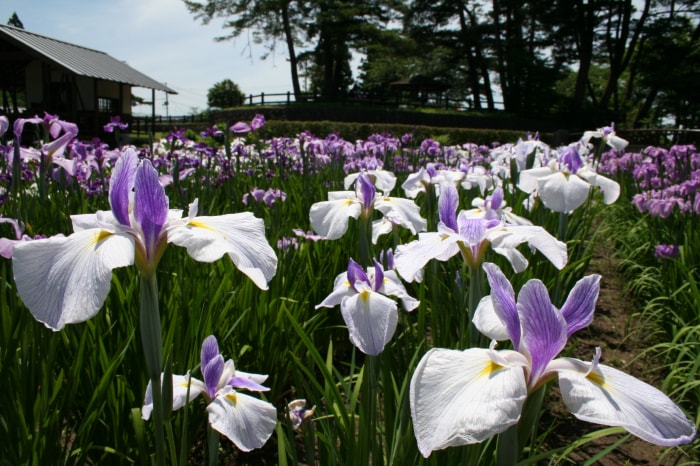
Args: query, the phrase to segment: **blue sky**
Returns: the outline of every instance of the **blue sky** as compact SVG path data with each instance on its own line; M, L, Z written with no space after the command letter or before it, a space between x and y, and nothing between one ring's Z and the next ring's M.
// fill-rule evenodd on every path
M262 45L249 44L246 36L228 42L215 42L214 38L224 33L220 21L204 25L194 19L181 0L0 0L0 22L5 25L13 12L17 13L26 30L107 53L175 90L179 93L169 96L169 115L183 115L191 113L193 108L200 110L206 109L206 93L213 84L227 78L237 83L245 94L282 93L292 90L286 51L282 46L265 60L259 58L266 51ZM156 92L157 114L166 114L163 92ZM135 88L134 94L150 97L150 90ZM142 107L136 111L151 111Z

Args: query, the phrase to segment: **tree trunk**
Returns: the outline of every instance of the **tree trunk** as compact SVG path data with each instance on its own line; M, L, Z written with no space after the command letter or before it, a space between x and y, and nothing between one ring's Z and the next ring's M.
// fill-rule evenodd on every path
M286 1L282 7L282 15L284 32L288 50L292 83L294 95L297 102L302 100L300 82L299 84L298 67L298 60L295 52L294 41L289 15L289 3Z

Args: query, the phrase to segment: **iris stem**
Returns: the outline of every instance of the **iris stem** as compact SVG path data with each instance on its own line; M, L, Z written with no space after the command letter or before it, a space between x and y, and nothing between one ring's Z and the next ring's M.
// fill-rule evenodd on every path
M482 298L482 290L481 281L482 283L481 270L479 267L469 267L469 284L468 307L469 324L470 346L473 347L479 347L484 346L484 340L481 335L473 324L474 315L477 307Z
M218 450L220 438L219 432L215 430L208 424L208 466L215 466L218 461Z
M497 466L515 466L518 458L518 424L516 424L511 426L505 431L500 434L498 439L497 454Z
M145 360L151 384L153 401L153 409L152 413L154 424L154 430L156 449L156 465L165 466L164 408L163 404L161 376L162 364L162 341L158 301L157 282L155 274L142 274L140 282L140 296L141 300L140 321L141 337Z

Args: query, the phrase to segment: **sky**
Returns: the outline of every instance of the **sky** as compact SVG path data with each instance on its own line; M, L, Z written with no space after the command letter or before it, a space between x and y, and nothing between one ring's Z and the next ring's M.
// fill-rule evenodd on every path
M263 45L252 44L245 36L231 41L217 42L213 38L228 33L221 26L222 20L203 25L189 13L182 0L0 0L0 23L5 24L15 11L27 31L104 52L128 64L135 69L175 90L178 94L168 96L168 107L164 105L165 93L156 91L156 114L187 115L207 108L207 91L216 83L228 78L238 84L244 94L283 93L292 90L291 80L286 50L283 44L265 60L259 59L266 51ZM133 94L150 99L151 91L135 87ZM135 107L135 113L150 113L150 107Z

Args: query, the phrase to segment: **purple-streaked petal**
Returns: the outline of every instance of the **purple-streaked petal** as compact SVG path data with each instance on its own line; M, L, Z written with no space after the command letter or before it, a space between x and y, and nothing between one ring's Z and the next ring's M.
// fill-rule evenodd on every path
M355 289L355 284L359 281L364 283L369 286L370 282L368 277L364 269L356 262L351 258L349 261L348 267L347 278L351 286Z
M238 122L236 123L230 127L230 130L235 133L246 133L251 131L252 130L251 126L246 123L242 122Z
M571 173L575 174L583 165L581 157L576 149L576 145L572 144L564 149L564 151L559 160L566 165Z
M500 320L504 325L515 350L520 350L521 334L521 325L515 298L515 294L512 286L499 267L492 263L485 262L482 266L487 275L491 290L490 295L494 311Z
M201 367L202 374L210 397L212 397L216 394L222 374L223 374L225 362L223 356L218 354L205 365Z
M535 385L549 363L564 347L567 341L566 328L566 322L560 311L552 305L547 289L541 281L534 279L528 281L521 289L518 295L517 307L522 329L522 340L531 360L530 386Z
M659 390L619 370L603 365L596 365L590 372L565 370L559 372L559 380L562 397L566 405L578 419L602 425L623 427L631 433L650 443L666 447L675 446L691 442L696 436L696 427L675 403Z
M467 245L471 247L479 245L484 239L489 225L489 221L483 218L470 218L466 215L466 211L462 211L458 217L458 222L459 234Z
M214 358L220 354L217 340L215 336L209 335L203 342L200 354L201 363L201 367L206 367L209 362Z
M374 281L374 291L378 291L383 286L384 280L384 273L381 265L375 258L374 261L375 272Z
M243 388L252 391L269 391L270 389L254 381L249 378L237 376L230 379L227 384L234 388Z
M497 187L491 195L490 200L490 209L499 210L503 206L504 196L503 190L501 187Z
M458 192L454 184L449 182L445 182L440 185L440 195L438 204L439 218L443 225L455 232L458 232L457 217L457 211L459 203L459 197Z
M376 188L370 177L366 173L362 173L357 177L356 186L357 197L361 200L363 212L367 213L373 210L376 193Z
M130 195L134 185L138 163L138 154L129 147L117 161L110 180L109 193L109 201L115 218L123 225L130 226L129 209Z
M134 217L139 224L144 235L146 250L149 261L154 257L151 255L155 253L155 247L168 215L169 205L169 201L164 189L160 183L157 172L149 160L144 160L137 170L134 185L135 189L134 204Z
M569 337L575 332L588 326L592 321L594 316L595 306L598 298L601 275L594 274L585 277L578 281L570 292L568 298L560 310L567 324L567 337Z
M265 119L264 115L260 114L256 114L252 120L251 123L250 127L251 127L253 131L255 131L265 125Z

